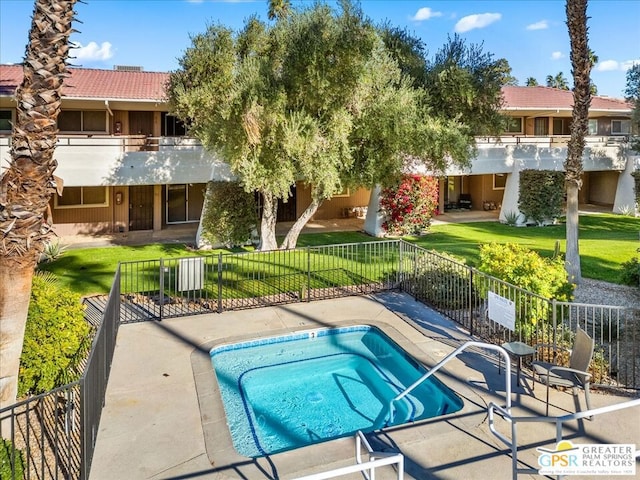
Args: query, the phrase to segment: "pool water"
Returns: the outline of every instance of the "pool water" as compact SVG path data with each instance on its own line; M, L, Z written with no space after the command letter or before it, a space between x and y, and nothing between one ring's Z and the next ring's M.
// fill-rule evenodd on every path
M389 401L427 372L377 327L363 326L316 330L216 347L210 353L220 390L234 447L239 454L255 458L353 434L359 430L369 432L387 426ZM452 413L462 408L462 401L455 393L435 378L431 377L395 405L394 425Z

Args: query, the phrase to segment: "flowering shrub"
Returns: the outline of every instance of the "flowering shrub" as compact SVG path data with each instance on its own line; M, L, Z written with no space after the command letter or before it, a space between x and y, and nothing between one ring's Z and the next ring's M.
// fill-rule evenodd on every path
M381 194L380 205L380 211L387 217L382 226L385 231L392 235L408 235L422 232L430 226L432 215L437 214L438 198L438 182L436 178L416 175L409 175L404 177L397 186L384 189Z

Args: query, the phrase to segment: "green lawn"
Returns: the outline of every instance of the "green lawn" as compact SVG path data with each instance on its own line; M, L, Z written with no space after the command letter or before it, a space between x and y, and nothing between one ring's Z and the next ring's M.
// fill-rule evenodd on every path
M542 227L512 227L495 222L474 223L434 225L426 236L406 239L425 248L448 253L465 259L469 265L476 265L479 258L479 245L492 242L505 243L520 243L546 256L552 256L556 241L560 239L561 251L565 250L565 225ZM183 245L169 244L154 244L145 246L117 246L66 251L60 259L52 263L40 265L40 269L53 272L73 290L83 295L108 292L119 261L132 261L198 255L202 254ZM636 250L639 246L640 220L630 217L615 215L588 215L580 217L580 244L582 263L582 272L584 277L616 282L620 282L620 265L638 254ZM299 247L372 241L373 237L357 232L302 234L298 243ZM229 250L217 250L206 254L212 254Z
M551 256L554 252L556 241L560 240L560 249L563 254L566 250L566 232L564 224L544 227L514 227L494 222L478 222L480 223L444 224L432 226L430 233L424 236L406 239L429 250L443 251L465 259L469 265L476 266L479 260L479 245L492 242L501 243L518 243L538 252L544 256ZM581 215L579 236L582 273L584 277L618 283L620 279L620 265L638 254L636 250L639 246L640 220L629 216L599 214L599 215Z

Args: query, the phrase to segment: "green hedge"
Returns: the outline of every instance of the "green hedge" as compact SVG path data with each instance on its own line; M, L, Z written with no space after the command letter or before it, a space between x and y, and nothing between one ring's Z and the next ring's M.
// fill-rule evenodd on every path
M252 231L256 228L257 222L256 206L254 194L246 192L238 182L208 182L206 193L206 205L202 217L203 237L213 245L221 244L228 248L240 245L245 245L251 238Z
M0 480L24 480L25 461L23 452L15 448L10 441L0 438Z
M20 396L30 393L35 394L45 392L74 380L77 378L77 366L90 345L91 326L84 320L84 307L81 302L81 297L60 285L53 274L46 272L34 275L23 349L21 357L18 390Z
M557 218L562 215L562 206L564 198L564 172L553 171L549 170L535 170L529 169L520 171L519 205L519 209L525 216L529 220L533 220L539 225Z

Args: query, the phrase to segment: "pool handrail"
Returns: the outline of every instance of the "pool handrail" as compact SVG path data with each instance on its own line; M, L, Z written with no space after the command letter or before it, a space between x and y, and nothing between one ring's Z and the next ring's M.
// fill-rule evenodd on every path
M517 454L518 450L517 439L517 423L523 422L530 423L539 423L543 422L556 424L556 445L562 441L563 437L563 424L568 421L577 420L588 417L590 418L598 415L629 408L640 407L640 398L633 400L611 405L578 412L557 417L545 416L512 416L510 412L492 402L487 407L489 426L490 431L501 441L511 449L512 467L512 476L513 480L517 480L518 474L539 474L538 470L534 468L518 468L518 461ZM511 440L497 430L495 426L495 412L505 420L509 422L511 426ZM636 449L636 458L640 458L640 451Z
M362 431L356 432L356 464L327 471L296 478L295 480L326 480L354 473L361 473L368 480L375 480L375 468L383 466L397 464L397 480L404 480L404 455L400 453L384 452L377 452L373 450ZM363 443L369 454L369 461L363 461L361 452Z
M387 427L394 422L395 414L394 403L403 398L446 364L465 350L472 347L478 347L496 351L504 357L506 368L505 383L506 409L510 414L511 410L511 364L508 352L500 346L483 342L473 341L467 341L440 361L433 367L428 370L423 376L408 387L390 401L388 407L389 411L387 423Z

